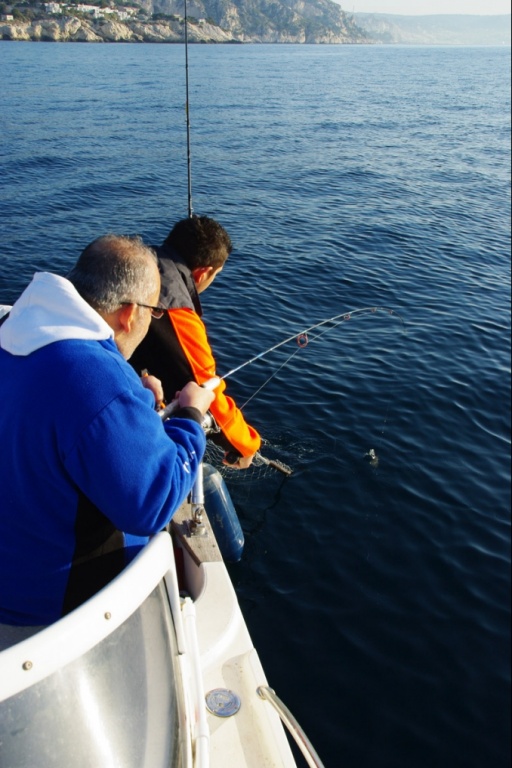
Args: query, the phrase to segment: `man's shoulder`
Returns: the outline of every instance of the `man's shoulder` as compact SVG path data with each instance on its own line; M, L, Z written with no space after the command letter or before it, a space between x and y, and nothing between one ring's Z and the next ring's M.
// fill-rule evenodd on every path
M59 341L49 345L40 354L45 366L51 366L52 370L71 384L73 389L90 388L102 391L108 390L117 391L131 386L132 369L119 351L113 339L99 340L87 340L74 339Z
M107 362L118 358L123 359L117 347L113 338L103 339L89 339L72 338L66 339L58 340L41 348L39 352L49 358L59 359L63 361L76 362L94 359Z

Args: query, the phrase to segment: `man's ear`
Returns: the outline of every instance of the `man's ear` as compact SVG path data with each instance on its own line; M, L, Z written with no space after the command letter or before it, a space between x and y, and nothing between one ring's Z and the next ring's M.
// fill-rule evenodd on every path
M123 304L117 312L117 322L119 326L118 330L129 334L131 331L136 319L138 308L136 304L132 303L133 304Z
M199 286L211 277L211 276L214 271L214 266L206 266L204 267L198 267L191 271L196 286Z

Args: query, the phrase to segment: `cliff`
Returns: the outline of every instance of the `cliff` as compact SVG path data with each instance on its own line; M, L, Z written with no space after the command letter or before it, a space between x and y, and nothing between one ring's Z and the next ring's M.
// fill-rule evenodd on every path
M415 16L358 13L349 15L333 0L188 0L189 40L193 43L211 43L320 43L343 44L370 43L448 45L511 45L510 15L496 16L445 15ZM34 20L0 22L0 39L66 42L151 42L172 43L184 41L183 0L137 0L141 11L130 20L120 21L116 16L95 19L84 14L49 16L44 14L41 3L30 7L29 0L18 6L23 11L32 8ZM121 0L109 0L113 4Z
M190 42L295 43L325 43L346 44L371 42L369 38L345 12L333 0L192 0L188 8L189 23L188 36ZM160 42L165 43L182 42L184 38L184 25L181 17L183 6L180 0L140 0L147 17L156 14L167 17L159 20L135 20L119 21L103 19L85 19L74 16L47 18L35 21L18 21L0 22L0 38L4 40L16 40L88 42Z
M122 22L110 20L86 20L71 17L67 18L52 19L30 22L18 22L0 23L0 37L4 40L60 42L147 42L174 43L183 41L183 25L178 22L157 21L153 22L140 22L136 21ZM233 38L230 34L216 26L207 23L199 25L190 25L188 34L190 42L231 42Z

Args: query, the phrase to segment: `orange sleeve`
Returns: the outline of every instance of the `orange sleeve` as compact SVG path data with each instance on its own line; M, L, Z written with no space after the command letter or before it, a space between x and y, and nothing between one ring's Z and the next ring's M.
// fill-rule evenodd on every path
M216 375L216 363L208 340L205 326L198 314L192 310L187 308L168 310L169 317L183 352L188 361L196 381L200 385ZM214 392L216 396L210 407L211 412L225 437L233 447L237 451L243 456L253 455L261 446L261 439L258 433L254 428L247 424L241 412L236 405L233 399L225 394L226 384L222 380Z

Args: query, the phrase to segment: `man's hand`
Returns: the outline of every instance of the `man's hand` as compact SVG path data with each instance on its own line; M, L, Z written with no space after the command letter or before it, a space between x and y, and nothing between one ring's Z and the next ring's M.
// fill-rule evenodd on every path
M155 406L161 408L159 407L163 407L164 395L163 388L160 380L154 376L149 374L146 372L141 375L141 382L144 388L146 388L152 392L155 398Z
M183 389L177 394L178 402L180 408L191 407L195 407L204 415L215 398L214 392L208 389L201 387L195 382L192 381L187 383Z
M241 456L237 457L233 456L233 454L228 452L224 455L223 464L231 467L235 469L245 469L249 467L252 463L255 453L244 457Z

